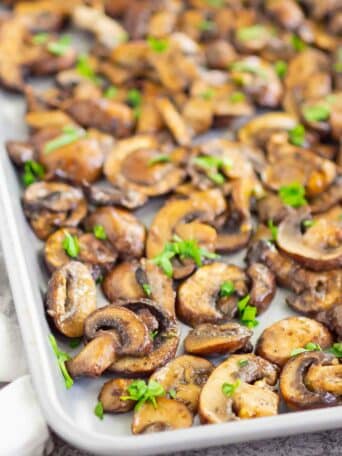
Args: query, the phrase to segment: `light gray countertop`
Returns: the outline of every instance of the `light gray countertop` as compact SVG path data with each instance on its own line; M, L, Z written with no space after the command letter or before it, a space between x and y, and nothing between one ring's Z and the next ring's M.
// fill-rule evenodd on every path
M221 456L225 455L234 456L317 456L331 456L342 455L342 429L313 434L309 434L283 438L248 443L180 453L174 454L174 456ZM4 264L0 244L0 299L3 305L1 310L8 314L13 312L13 304L8 280L6 270ZM53 454L55 456L85 456L87 455L71 447L56 436L53 436L55 447Z

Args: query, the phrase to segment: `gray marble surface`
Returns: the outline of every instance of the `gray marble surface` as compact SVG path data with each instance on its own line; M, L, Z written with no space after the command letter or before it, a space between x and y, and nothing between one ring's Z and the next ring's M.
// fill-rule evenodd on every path
M270 440L247 443L201 450L178 453L174 453L174 456L221 456L225 455L234 456L303 456L333 456L342 455L342 430L335 430L313 434L309 434ZM0 295L1 311L9 315L14 314L14 309L9 285L0 245ZM55 435L53 436L54 444L53 456L91 456L72 447Z

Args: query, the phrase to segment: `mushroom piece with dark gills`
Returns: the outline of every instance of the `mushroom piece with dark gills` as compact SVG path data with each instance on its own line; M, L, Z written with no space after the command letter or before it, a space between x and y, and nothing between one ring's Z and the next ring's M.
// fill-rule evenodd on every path
M81 263L75 261L71 261L54 272L48 284L47 296L46 300L47 306L47 312L52 318L56 326L61 333L68 337L81 337L84 333L84 327L86 318L96 309L96 288L95 283L87 267Z
M115 305L110 305L93 311L85 321L84 330L85 339L87 343L83 349L73 358L67 362L67 367L70 375L74 377L83 376L98 376L111 366L114 361L120 356L131 355L142 356L150 352L152 348L152 344L147 327L143 321L133 312L126 308Z
M53 232L61 227L77 227L87 214L87 204L82 192L79 188L66 184L58 182L37 182L29 186L25 191L22 202L25 214L29 221L35 233L40 239L44 240Z
M342 365L334 355L318 351L309 351L297 355L290 358L283 368L280 377L280 388L281 394L289 408L298 410L339 405L342 403L342 384L341 380L342 372Z
M279 397L274 388L278 378L278 370L274 365L260 357L253 354L245 354L243 355L232 355L225 361L217 366L212 373L203 388L200 395L199 410L200 419L202 423L221 423L241 419L247 419L265 416L272 416L278 414Z

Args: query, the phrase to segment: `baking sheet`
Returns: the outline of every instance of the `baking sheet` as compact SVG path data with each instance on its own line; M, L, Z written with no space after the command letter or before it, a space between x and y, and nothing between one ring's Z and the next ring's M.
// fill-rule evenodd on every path
M109 455L150 455L237 442L340 427L342 420L342 406L328 409L291 413L284 413L275 417L255 419L217 425L200 426L196 423L194 428L148 435L132 436L130 430L132 418L131 413L120 415L107 415L102 422L94 415L93 410L97 400L97 395L104 381L113 376L105 376L98 379L81 379L76 381L72 389L66 390L55 359L48 341L48 335L51 331L46 321L43 300L46 289L47 275L42 262L42 243L36 239L24 217L20 202L22 190L20 182L3 146L4 141L8 139L24 139L27 134L23 119L25 105L21 96L0 92L0 145L1 149L0 172L0 228L3 247L14 299L31 372L40 403L49 425L63 438L77 447L96 454ZM259 318L260 324L255 330L254 342L266 326L293 313L285 303L285 290L278 290L276 297L268 310ZM154 213L163 203L163 199L156 199L145 207L136 211L136 215L148 226ZM237 255L223 256L222 261L243 265L244 252ZM100 306L107 302L99 291L98 302ZM61 343L62 349L71 353L78 351L70 349L68 345ZM182 324L182 335L186 334L188 328ZM42 87L46 82L42 80L34 85ZM183 350L181 342L179 353Z

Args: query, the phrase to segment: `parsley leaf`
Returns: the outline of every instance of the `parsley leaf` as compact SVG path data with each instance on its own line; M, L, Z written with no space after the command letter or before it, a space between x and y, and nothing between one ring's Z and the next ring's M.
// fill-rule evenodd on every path
M235 290L235 286L233 282L229 280L224 282L223 283L220 288L220 292L219 293L220 297L227 297L231 296L234 292Z
M211 31L215 29L216 27L216 25L214 21L210 20L202 20L198 25L199 30L204 31Z
M256 75L262 78L267 79L267 73L261 68L257 66L255 66L247 62L242 61L238 61L231 64L229 68L230 70L238 72L244 72Z
M234 396L233 395L237 389L241 384L241 380L239 378L235 383L231 384L232 383L226 383L226 382L222 384L222 392L228 397Z
M337 342L339 343L334 343L333 345L328 351L334 355L338 358L342 358L342 342Z
M272 242L276 242L278 233L278 230L277 226L274 225L273 220L269 219L267 225L271 233L271 240Z
M298 146L302 146L304 144L305 138L305 128L302 124L298 124L293 128L288 131L288 133L289 141L294 145Z
M311 343L307 343L304 348L299 348L292 350L290 356L292 357L305 352L314 351L322 351L322 350L319 344L314 343L310 342Z
M143 289L146 296L150 297L152 293L151 286L151 285L147 283L143 283L142 286Z
M99 400L94 409L94 414L101 420L103 420L104 416L104 412L103 405L101 401L100 402Z
M104 95L105 98L112 99L116 97L118 92L118 88L113 85L111 85L105 90Z
M45 174L44 167L39 163L33 160L29 160L25 162L24 167L24 172L22 176L22 181L26 187L30 185L40 178L43 178Z
M229 100L233 103L237 103L242 102L244 101L246 97L244 93L240 91L235 91L230 95Z
M244 42L245 41L250 41L264 38L268 37L269 33L269 31L264 25L258 24L257 24L250 26L246 27L242 27L237 30L236 35L237 39Z
M69 341L69 347L72 348L76 348L82 343L82 339L80 338L74 338Z
M215 90L211 88L208 88L199 95L205 100L210 100L214 97L215 93Z
M307 219L302 222L303 227L305 228L309 228L313 226L316 222L315 220L311 219Z
M152 166L156 164L162 163L166 163L171 161L171 159L169 155L164 154L160 154L152 158L148 161L148 166Z
M244 366L248 365L249 361L246 359L244 360L239 360L238 363L239 367L246 367Z
M80 251L80 249L77 236L72 236L69 232L65 231L65 237L62 243L62 246L69 257L75 258L77 257Z
M107 239L107 235L104 227L102 226L104 225L96 224L93 228L93 232L96 238L100 240L105 240Z
M136 108L140 107L142 100L142 96L139 90L135 89L132 89L128 91L127 96L127 100L130 105L135 108Z
M285 76L287 72L288 66L286 62L282 60L279 60L274 63L274 67L275 71L280 79L283 79Z
M63 127L62 134L51 140L47 142L44 146L44 154L48 154L64 146L68 145L81 139L86 136L86 132L84 129L70 125Z
M66 367L65 362L71 359L68 353L66 353L60 350L58 346L57 342L55 338L51 333L49 336L49 341L56 357L59 368L62 375L63 376L66 388L69 389L71 388L74 382L68 371Z
M169 43L168 40L164 39L159 39L155 37L151 36L152 37L148 37L147 40L149 46L154 52L158 53L162 53L166 51L169 47Z
M50 53L56 56L62 56L67 53L70 48L71 41L71 37L67 35L65 35L60 37L57 41L53 41L48 43L47 48Z
M157 336L159 332L157 331L159 330L155 330L151 332L150 335L151 339L154 340Z
M323 121L327 120L330 116L330 109L328 106L324 105L312 105L314 106L309 106L304 108L303 111L303 115L305 119L309 122L314 122Z
M127 387L128 396L123 396L119 398L122 400L131 400L136 401L135 410L138 411L142 407L145 402L151 402L156 409L157 405L156 398L158 397L165 396L166 393L162 385L155 381L151 380L147 383L143 380L137 380L132 382L128 388Z
M170 398L175 399L176 397L176 393L175 389L170 389L168 392L168 393L170 397Z
M80 54L78 57L76 64L76 70L78 74L85 78L90 80L96 84L100 84L101 80L96 74L90 62L89 57L87 54Z
M240 322L249 328L252 328L258 325L259 323L256 319L257 309L255 306L247 305L250 300L250 295L246 295L245 297L238 301L237 307L239 312Z
M285 186L281 186L279 190L279 196L284 204L291 206L296 208L307 204L305 197L305 188L300 184L295 182Z
M45 44L47 41L49 37L49 34L45 32L43 32L35 34L32 38L33 43L38 45L39 44Z
M300 52L304 50L307 46L305 42L297 35L296 34L292 34L291 37L291 44L294 49L296 52Z
M232 164L230 160L226 158L223 158L212 155L202 155L204 156L195 157L193 161L198 167L203 169L207 171L207 177L211 180L218 185L222 185L225 181L225 176L217 171L223 168L231 168Z

